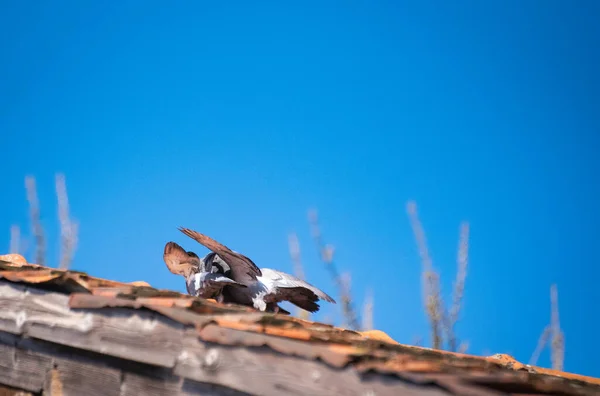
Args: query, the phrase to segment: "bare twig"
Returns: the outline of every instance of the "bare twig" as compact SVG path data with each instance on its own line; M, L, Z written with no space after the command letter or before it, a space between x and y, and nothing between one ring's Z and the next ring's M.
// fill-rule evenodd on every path
M340 276L342 292L342 300L343 306L348 306L351 302L351 278L351 274L348 272L342 272ZM356 330L362 330L358 325L353 327L352 321L357 319L350 314L349 316L346 311L343 316L344 322L341 327L349 328L353 328Z
M440 293L439 278L439 274L433 270L432 263L428 250L424 231L417 212L417 204L413 201L407 202L407 211L419 251L423 267L422 278L425 307L430 323L432 334L432 348L439 349L443 346L442 330L441 326L443 319L444 308Z
M25 183L27 196L30 206L30 217L32 232L36 242L35 255L35 264L44 265L45 259L45 251L46 245L45 234L40 219L40 210L36 187L35 178L31 176L27 176L25 179Z
M310 210L308 216L311 228L311 232L321 258L329 272L340 293L341 305L344 317L350 328L357 330L361 329L353 306L349 286L347 289L342 280L333 261L333 246L324 244L321 234L318 222L318 216L316 210Z
M554 283L550 288L551 306L551 320L550 325L546 326L538 341L537 347L531 357L530 362L531 365L535 365L545 345L550 341L551 359L551 364L553 369L562 371L564 366L564 334L560 327L558 303L558 294L557 287Z
M457 352L460 353L466 353L469 347L469 345L468 341L463 341L458 347Z
M294 265L294 269L295 275L299 278L303 280L305 279L302 262L301 262L299 241L295 233L291 233L288 237L288 242L290 255ZM308 311L298 308L297 313L298 317L307 320L310 318L310 314Z
M11 235L10 240L10 244L9 253L18 254L20 253L20 227L17 225L12 225L10 231Z
M60 223L61 239L60 268L65 269L69 268L71 262L73 257L77 242L78 224L73 221L70 217L69 210L69 204L66 186L65 176L62 174L57 174L55 178L56 191L58 204L58 214Z
M365 296L365 300L363 305L362 324L362 331L371 330L374 328L373 318L374 300L372 289L368 289Z
M546 326L543 331L538 340L538 343L529 361L530 366L531 365L536 365L540 355L548 341L551 331L551 330L550 326Z
M551 361L553 369L562 371L564 366L564 335L560 327L557 286L554 283L551 287L551 324L550 324L552 336L551 345Z
M469 232L469 223L463 222L460 228L460 232L457 259L457 273L453 291L453 299L452 306L447 316L447 319L445 325L449 349L454 352L457 351L458 346L458 342L455 331L455 326L458 320L463 298L465 281L466 280L468 260Z

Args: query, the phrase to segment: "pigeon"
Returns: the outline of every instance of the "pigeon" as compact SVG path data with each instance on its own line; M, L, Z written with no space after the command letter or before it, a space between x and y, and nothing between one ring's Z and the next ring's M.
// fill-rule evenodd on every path
M217 255L211 264L217 266L218 270L228 274L227 276L234 281L247 286L246 288L240 288L224 287L222 291L224 301L250 306L261 311L274 312L282 312L282 308L277 305L278 302L288 301L300 308L312 312L317 312L320 308L318 301L322 299L331 303L336 303L334 299L316 287L292 275L269 268L258 268L252 260L244 255L234 251L205 235L184 227L178 227L180 231L204 246Z
M227 285L233 287L247 287L227 277L223 272L212 272L212 262L216 255L211 252L204 259L200 259L194 252L186 251L179 245L174 242L169 242L165 245L163 257L168 269L174 274L183 275L186 280L186 287L188 294L204 298L213 298L220 302L223 300L222 289Z
M222 290L230 287L247 287L230 279L230 267L214 252L209 252L204 258L200 259L194 252L186 251L180 246L174 242L168 242L165 247L164 251L163 258L170 272L179 275L183 275L186 280L186 287L188 294L204 298L213 298L219 303L236 301L225 301L225 296ZM275 304L271 304L266 311L271 312L276 312L287 315L291 313Z

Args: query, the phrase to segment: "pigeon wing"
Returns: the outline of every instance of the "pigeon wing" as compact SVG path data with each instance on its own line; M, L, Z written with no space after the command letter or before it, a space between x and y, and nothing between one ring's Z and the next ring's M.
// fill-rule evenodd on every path
M279 289L288 288L304 288L309 290L321 299L335 304L336 302L333 298L314 286L290 274L283 272L267 268L263 268L262 270L263 277L268 279L273 286ZM281 291L277 292L281 294Z
M205 235L184 227L179 227L178 229L187 236L195 240L199 243L218 255L224 262L228 264L231 270L230 277L236 281L245 284L254 281L257 277L262 275L261 270L247 257L239 253L233 251L224 245Z

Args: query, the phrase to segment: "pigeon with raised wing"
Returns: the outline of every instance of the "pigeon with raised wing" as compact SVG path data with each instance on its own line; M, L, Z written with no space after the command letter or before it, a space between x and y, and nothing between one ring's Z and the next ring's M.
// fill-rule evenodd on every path
M216 254L211 252L204 259L200 259L194 252L184 250L181 246L174 242L169 242L165 245L163 257L168 269L175 274L184 276L186 283L186 287L188 294L204 298L213 298L222 303L223 298L222 291L225 286L238 287L247 287L227 277L223 272L217 272L218 268L213 272L212 264Z
M335 303L334 299L316 287L290 274L267 268L258 268L254 262L246 256L234 251L205 235L187 228L179 227L180 231L218 255L213 261L213 265L218 265L223 273L227 273L229 278L248 287L240 288L223 287L224 302L231 302L251 306L261 311L283 312L277 304L278 302L287 301L309 312L316 312L320 308L318 303L319 299Z

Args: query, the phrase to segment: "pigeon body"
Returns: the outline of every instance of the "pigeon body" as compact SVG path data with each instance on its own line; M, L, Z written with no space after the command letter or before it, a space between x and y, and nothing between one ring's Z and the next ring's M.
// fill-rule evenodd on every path
M261 311L283 312L282 308L277 305L278 302L288 301L297 306L310 312L316 312L320 308L318 302L321 299L335 304L334 299L316 287L292 275L269 268L258 268L251 259L232 250L207 236L186 228L179 228L179 230L189 237L195 240L217 255L213 256L212 265L217 266L218 270L233 280L246 286L246 288L237 288L223 287L223 294L224 302L231 302L251 306Z

